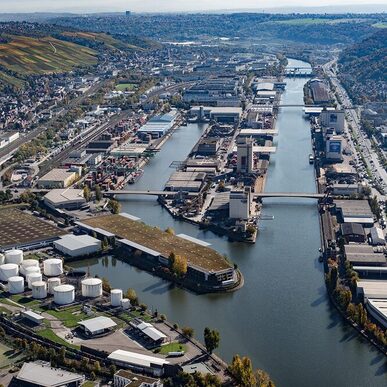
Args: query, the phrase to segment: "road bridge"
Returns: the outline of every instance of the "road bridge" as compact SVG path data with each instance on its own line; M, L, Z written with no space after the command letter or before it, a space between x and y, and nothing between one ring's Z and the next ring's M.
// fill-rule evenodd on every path
M181 194L191 196L197 196L197 193L186 192L176 191L163 191L141 190L119 190L115 191L108 191L104 192L104 196L111 196L134 195L161 196L175 196ZM263 193L253 193L254 199L275 198L301 198L317 199L322 199L326 196L324 194L312 193L306 193L284 192L279 193L277 192L267 192Z

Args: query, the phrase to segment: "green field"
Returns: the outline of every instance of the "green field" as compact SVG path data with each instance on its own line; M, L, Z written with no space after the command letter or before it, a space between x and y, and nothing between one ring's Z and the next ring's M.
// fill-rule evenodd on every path
M133 91L136 87L136 85L135 84L127 83L117 84L116 89L118 91Z
M170 352L177 352L186 351L186 347L184 344L176 343L171 343L160 347L160 351L157 352L160 354L166 355Z
M2 368L7 367L13 363L20 361L23 357L23 354L18 350L9 347L2 343L0 343L0 368Z
M72 43L63 41L50 37L46 37L38 39L30 37L14 36L9 36L12 40L8 43L0 44L0 65L8 69L23 75L36 74L40 74L69 71L77 66L87 66L97 64L97 54L94 50Z
M64 345L63 346L75 349L79 349L79 346L74 345L69 343L55 334L52 330L52 329L47 328L39 331L36 333L40 336L50 340L60 345Z
M63 325L69 328L74 328L78 326L78 322L82 320L86 319L89 317L84 313L82 312L79 306L72 306L74 307L67 308L59 311L53 310L47 310L46 312L56 318L62 321Z

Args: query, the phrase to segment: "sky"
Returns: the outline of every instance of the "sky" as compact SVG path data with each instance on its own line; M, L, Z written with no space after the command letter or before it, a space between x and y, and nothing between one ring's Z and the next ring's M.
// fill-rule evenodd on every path
M204 11L234 9L267 9L279 7L297 7L302 6L311 7L347 5L383 4L387 6L387 0L195 0L193 1L181 0L77 0L0 0L0 12L83 12L112 12L128 10L136 12L163 12L186 11Z

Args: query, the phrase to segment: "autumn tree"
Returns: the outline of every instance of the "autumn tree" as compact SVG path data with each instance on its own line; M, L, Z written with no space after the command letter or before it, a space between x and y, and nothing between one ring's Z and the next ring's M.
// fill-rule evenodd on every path
M239 355L235 355L232 360L231 364L229 365L228 369L234 380L237 385L241 387L247 387L256 386L257 382L256 377L255 377L251 360L247 357L240 357Z
M211 330L210 328L206 327L204 330L204 340L206 348L209 353L211 353L217 348L218 348L220 340L220 336L219 332L215 330Z

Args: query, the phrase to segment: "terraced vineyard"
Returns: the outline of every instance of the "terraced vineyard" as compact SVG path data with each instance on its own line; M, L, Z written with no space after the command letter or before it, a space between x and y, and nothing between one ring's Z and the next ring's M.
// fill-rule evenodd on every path
M0 45L0 65L7 69L22 75L39 74L68 71L77 66L87 66L97 64L97 54L94 50L72 43L63 41L50 37L36 38L21 36L10 36L11 41ZM6 76L0 73L0 79Z

